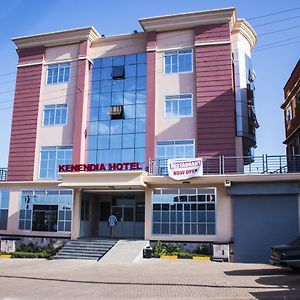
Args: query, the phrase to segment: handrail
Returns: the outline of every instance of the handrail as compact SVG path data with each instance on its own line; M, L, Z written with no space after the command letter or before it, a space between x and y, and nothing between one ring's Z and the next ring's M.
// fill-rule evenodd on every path
M228 156L221 155L217 156L203 156L203 175L215 175L238 174L268 174L291 173L293 172L300 173L300 155L272 155L250 156ZM149 175L167 175L167 159L158 159L154 160L149 160Z

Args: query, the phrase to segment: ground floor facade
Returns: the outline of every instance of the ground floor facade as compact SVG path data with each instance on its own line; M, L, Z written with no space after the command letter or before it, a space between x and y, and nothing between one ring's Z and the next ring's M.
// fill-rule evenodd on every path
M175 181L166 176L149 176L143 172L125 173L120 172L113 174L80 173L64 175L61 182L2 182L0 188L0 237L17 236L56 238L106 238L159 240L163 241L187 243L233 243L236 262L263 262L267 259L270 246L281 243L285 243L299 235L300 224L299 219L300 202L299 193L299 175L284 174L275 176L271 175L261 176L234 176L228 177L210 175L192 178L187 181ZM107 224L110 214L115 214L118 221L112 236Z

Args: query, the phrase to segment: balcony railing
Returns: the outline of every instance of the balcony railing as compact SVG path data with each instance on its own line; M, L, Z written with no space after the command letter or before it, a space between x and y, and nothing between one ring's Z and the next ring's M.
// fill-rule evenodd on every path
M281 155L264 155L260 156L254 156L232 157L221 156L211 157L203 157L203 175L214 175L237 174L266 174L289 173L300 173L300 155L291 156ZM168 175L167 159L160 159L158 160L150 160L149 165L149 175Z
M0 181L6 181L7 179L7 168L0 168Z

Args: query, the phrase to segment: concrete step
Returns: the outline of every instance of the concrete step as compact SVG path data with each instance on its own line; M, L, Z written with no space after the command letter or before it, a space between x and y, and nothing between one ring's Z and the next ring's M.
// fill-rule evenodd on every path
M83 259L90 259L94 260L102 257L115 245L117 241L111 240L84 240L70 240L57 254L54 258Z

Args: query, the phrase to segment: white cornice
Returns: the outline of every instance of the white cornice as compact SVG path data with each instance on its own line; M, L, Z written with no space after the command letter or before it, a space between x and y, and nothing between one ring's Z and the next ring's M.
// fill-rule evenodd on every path
M144 18L139 20L139 22L145 31L164 31L182 29L187 28L191 28L196 26L223 23L227 23L234 24L236 16L236 12L235 8L224 8L226 9L221 9L204 11L200 11L188 13L179 14L162 16L158 17Z
M203 46L214 45L218 45L231 44L231 40L217 40L213 41L195 41L195 46Z
M92 42L96 39L100 37L100 35L94 27L85 27L83 28L73 29L69 30L53 32L42 34L12 38L12 41L16 44L17 49L21 49L42 46L47 47L77 43L82 42L80 41L88 40Z
M235 23L233 28L232 30L232 34L239 33L243 35L247 40L252 48L256 45L257 40L257 36L256 33L250 24L244 19L238 19Z

